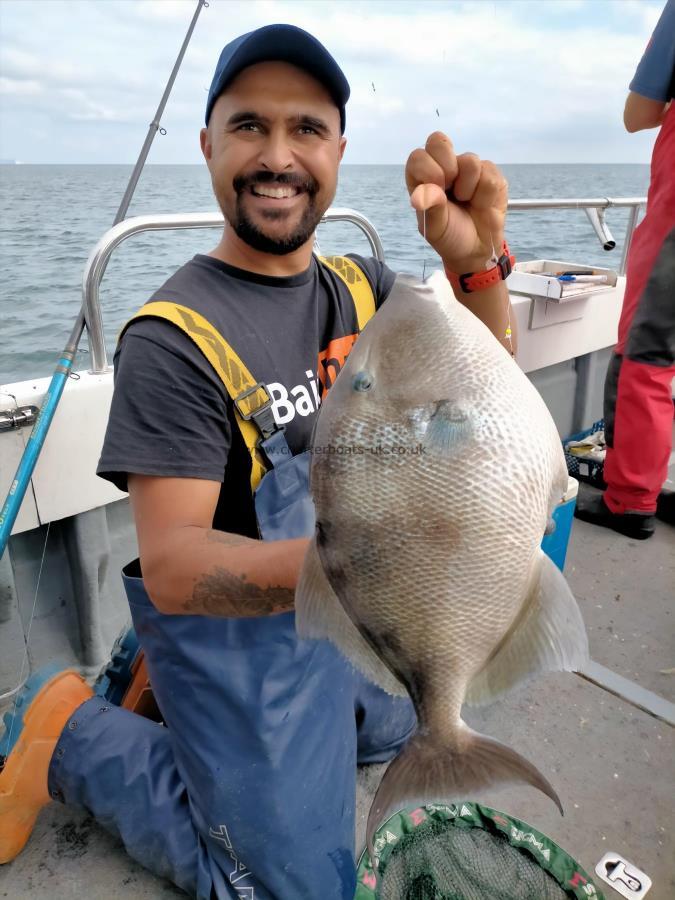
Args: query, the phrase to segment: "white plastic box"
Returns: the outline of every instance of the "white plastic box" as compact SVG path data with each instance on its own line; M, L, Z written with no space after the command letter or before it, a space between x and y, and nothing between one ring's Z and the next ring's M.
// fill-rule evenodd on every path
M616 271L608 268L586 266L564 261L548 260L533 260L515 264L513 271L506 281L509 292L521 293L556 301L561 303L598 293L606 292L616 286L618 276ZM606 283L562 282L555 277L550 277L541 273L551 273L560 274L571 271L591 275L601 275L607 278Z

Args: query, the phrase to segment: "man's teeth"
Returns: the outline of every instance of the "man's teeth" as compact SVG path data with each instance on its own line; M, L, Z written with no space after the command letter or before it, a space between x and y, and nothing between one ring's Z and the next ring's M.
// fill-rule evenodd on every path
M255 195L279 199L290 198L299 193L299 189L292 187L272 187L256 185L252 187L252 191Z

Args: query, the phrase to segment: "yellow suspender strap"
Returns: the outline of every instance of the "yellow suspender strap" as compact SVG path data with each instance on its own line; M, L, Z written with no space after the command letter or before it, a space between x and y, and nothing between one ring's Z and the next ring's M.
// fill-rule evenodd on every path
M189 308L168 301L154 301L144 305L125 327L136 319L149 316L170 321L190 337L206 358L220 378L233 402L242 392L256 388L257 383L240 358L218 331L203 317ZM260 434L254 422L243 417L240 410L246 415L258 409L268 398L267 390L260 387L235 404L235 417L251 458L251 490L255 490L267 470L257 446Z
M375 314L375 298L371 286L362 270L349 258L336 256L328 257L322 256L318 258L329 268L338 275L347 286L349 290L356 310L359 332L361 332L369 320Z
M229 344L208 320L190 308L168 301L154 301L146 304L126 323L120 337L131 322L139 318L152 317L168 320L182 330L198 347L221 379L231 399L235 401L234 410L237 423L251 458L251 488L254 492L266 471L266 466L258 447L260 433L256 425L248 417L270 399L265 386L259 386L243 362ZM366 276L352 260L344 257L320 257L321 262L335 272L348 287L355 307L359 333L375 312L375 297ZM251 391L248 395L242 398L241 393Z

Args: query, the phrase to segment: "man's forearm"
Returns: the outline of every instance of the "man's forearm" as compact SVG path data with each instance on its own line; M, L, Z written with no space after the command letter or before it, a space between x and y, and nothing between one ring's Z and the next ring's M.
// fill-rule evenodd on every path
M255 617L285 612L293 609L295 588L309 539L302 539L265 542L223 532L186 525L167 534L161 559L146 561L141 554L145 582L149 595L159 610L168 614L198 614L228 617Z
M517 338L515 318L512 313L507 283L502 281L491 287L476 292L468 293L463 292L456 282L446 265L445 268L457 299L486 325L504 347L515 356L517 348ZM473 268L467 268L466 271L473 271Z

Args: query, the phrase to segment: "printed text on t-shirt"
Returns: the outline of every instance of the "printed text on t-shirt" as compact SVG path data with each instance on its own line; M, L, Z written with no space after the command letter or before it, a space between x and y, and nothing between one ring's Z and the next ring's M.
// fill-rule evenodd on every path
M296 415L307 416L318 411L322 398L335 381L349 354L358 335L353 334L332 340L326 349L319 354L317 375L310 369L305 371L308 384L300 383L289 389L280 382L269 382L267 387L272 399L272 408L275 421L278 425L286 425L294 419Z

